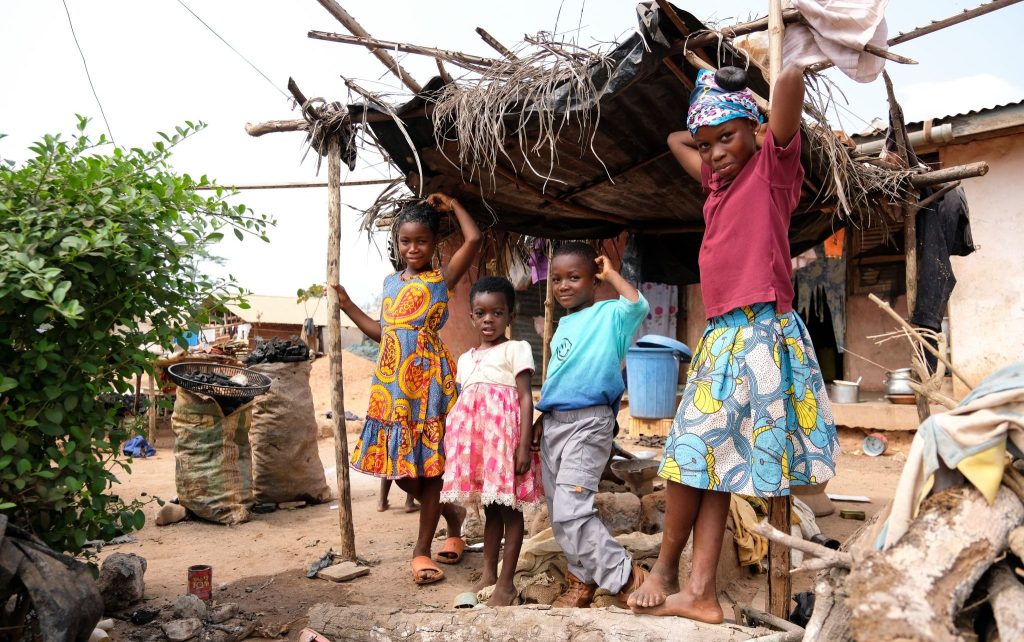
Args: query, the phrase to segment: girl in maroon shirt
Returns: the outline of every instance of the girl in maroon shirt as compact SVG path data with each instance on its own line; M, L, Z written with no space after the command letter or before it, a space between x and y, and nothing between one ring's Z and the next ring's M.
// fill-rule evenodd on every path
M667 144L682 167L708 193L704 209L706 229L699 256L702 292L709 322L694 354L686 387L667 442L659 475L668 481L664 535L659 557L646 582L629 598L629 605L637 613L681 616L712 623L722 622L715 577L730 504L732 493L761 497L788 496L791 486L820 484L833 476L838 444L831 410L810 338L800 317L794 313L788 233L790 217L799 200L802 180L800 123L804 96L803 67L787 66L776 80L769 123L760 150L756 135L761 119L742 70L734 68L699 73L688 111L688 131L671 133ZM684 587L678 585L678 558L693 532L693 567Z

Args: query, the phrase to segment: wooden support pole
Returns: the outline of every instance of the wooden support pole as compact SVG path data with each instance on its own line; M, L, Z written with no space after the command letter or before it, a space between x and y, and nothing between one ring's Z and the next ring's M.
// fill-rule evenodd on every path
M328 287L327 346L331 384L330 392L335 450L336 476L338 491L338 514L341 540L337 555L344 561L356 561L356 555L349 475L347 437L344 405L340 305L337 294L332 287ZM341 156L340 141L333 135L328 142L328 223L327 282L332 285L340 282L340 264L341 208L340 188L341 182Z
M768 592L767 611L772 615L787 621L789 615L792 590L790 548L773 540L769 540L768 553ZM782 70L782 47L784 35L783 13L781 0L769 0L768 28L769 46L769 99L773 95L775 84ZM769 501L768 521L771 526L783 533L790 533L791 523L791 498L789 495L773 497Z
M148 420L148 440L151 445L155 447L157 443L157 424L158 402L155 384L155 371L148 374L148 393L149 397Z
M217 189L232 190L254 190L277 189L316 188L328 187L329 183L324 181L314 182L300 182L271 183L259 184L219 185L194 187L194 191L212 191ZM393 179L378 179L345 181L340 187L348 187L367 186L391 184L403 180L400 178Z
M768 28L769 48L769 80L770 92L769 99L772 99L775 83L782 70L783 60L783 41L785 30L781 0L769 0Z
M477 27L475 30L486 43L507 59L513 61L519 59L511 50L506 47L491 34L481 27Z
M418 94L422 88L394 58L383 49L372 47L370 52L379 60L411 91ZM367 39L371 38L369 33L349 14L334 0L317 0L321 5L347 29L355 36Z
M548 270L545 289L544 312L543 345L542 362L542 381L546 381L548 367L548 363L550 359L550 345L554 329L554 301L551 274L553 254L553 242L547 239L546 243L547 265Z

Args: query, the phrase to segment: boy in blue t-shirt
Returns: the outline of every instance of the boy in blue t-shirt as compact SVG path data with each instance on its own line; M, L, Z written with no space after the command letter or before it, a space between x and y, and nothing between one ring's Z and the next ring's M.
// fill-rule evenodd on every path
M595 499L601 475L610 457L613 444L614 411L624 391L621 365L633 336L650 310L642 295L588 245L574 242L556 247L547 276L552 280L552 293L569 314L561 319L552 340L548 374L536 408L543 413L534 432L534 445L539 444L543 480L554 536L568 559L567 590L554 601L552 607L589 607L598 586L618 595L622 602L643 583L646 573L634 563L596 515ZM621 298L595 303L595 290L600 280L610 284Z

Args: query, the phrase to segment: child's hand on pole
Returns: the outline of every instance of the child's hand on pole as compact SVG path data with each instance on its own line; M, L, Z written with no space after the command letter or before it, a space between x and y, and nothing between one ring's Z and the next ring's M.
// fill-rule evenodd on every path
M345 288L339 284L330 284L330 286L337 294L339 300L339 304L343 306L350 302L351 300Z

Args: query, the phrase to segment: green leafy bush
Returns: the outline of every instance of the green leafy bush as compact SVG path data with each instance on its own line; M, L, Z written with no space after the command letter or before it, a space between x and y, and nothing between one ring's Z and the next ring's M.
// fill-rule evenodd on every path
M240 239L250 233L266 240L267 217L228 203L229 190L194 191L214 185L207 179L175 174L168 163L171 148L205 126L189 123L145 149L109 148L103 135L94 144L86 133L87 119L79 117L78 132L69 142L50 134L30 147L34 156L22 164L0 161L0 510L58 550L79 553L87 540L108 538L143 527L144 519L139 502L125 503L114 493L117 472L129 470L130 461L118 454L128 431L118 425L114 410L97 401L103 393L125 393L133 376L151 367L150 345L168 347L188 328L204 322L210 311L223 310L223 303L240 300L241 290L203 273L200 262L209 257L208 248L231 229Z

